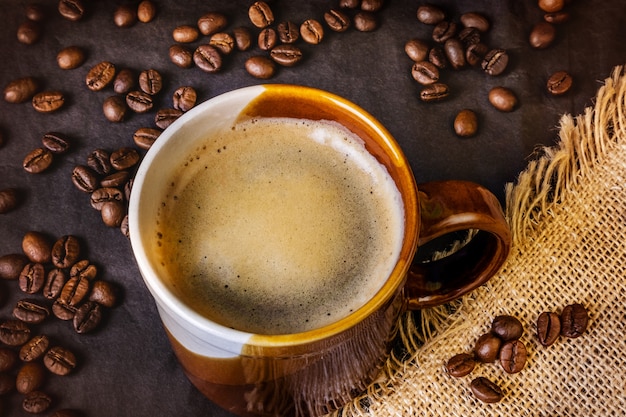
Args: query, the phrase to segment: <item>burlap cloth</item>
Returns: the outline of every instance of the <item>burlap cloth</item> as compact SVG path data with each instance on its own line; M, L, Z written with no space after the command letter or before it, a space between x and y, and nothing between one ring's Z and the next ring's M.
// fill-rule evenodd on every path
M600 88L593 107L576 117L565 115L560 119L559 145L545 149L540 157L529 164L516 183L507 185L506 214L512 228L513 244L511 255L500 272L482 287L455 303L403 317L394 354L377 382L370 387L369 392L338 413L348 416L626 416L626 75L619 66ZM525 368L518 374L506 374L498 364L481 364L468 376L456 379L447 374L444 365L449 358L458 353L471 351L477 338L489 329L492 319L501 313L518 317L525 327L523 339L529 355ZM588 331L578 339L561 338L552 346L544 347L537 342L535 322L542 311L558 311L570 303L581 303L589 309L590 319ZM506 395L499 403L485 404L475 398L470 389L471 379L484 375L500 386Z

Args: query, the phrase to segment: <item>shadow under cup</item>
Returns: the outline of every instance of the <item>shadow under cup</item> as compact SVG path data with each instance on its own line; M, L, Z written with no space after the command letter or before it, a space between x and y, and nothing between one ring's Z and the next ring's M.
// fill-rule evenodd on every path
M412 171L399 146L383 126L359 107L333 94L306 87L286 85L261 85L233 91L214 98L189 111L162 133L144 159L135 178L129 209L130 238L134 254L145 282L155 300L162 321L177 357L192 383L213 402L238 415L269 415L278 416L301 415L320 415L339 408L364 390L377 375L388 353L394 327L401 312L405 311L408 304L405 285L415 253L420 231L420 203ZM194 311L182 301L161 277L164 272L154 258L157 231L156 218L162 196L178 165L176 161L185 160L197 143L216 131L230 128L239 121L257 117L284 117L314 120L329 120L338 122L363 139L366 148L389 172L402 196L404 213L404 235L398 261L389 277L383 277L382 287L365 305L348 316L322 328L301 333L282 335L261 335L235 330L213 322ZM492 269L499 267L508 253L508 247L497 244L490 256L500 258ZM428 228L437 229L429 220Z

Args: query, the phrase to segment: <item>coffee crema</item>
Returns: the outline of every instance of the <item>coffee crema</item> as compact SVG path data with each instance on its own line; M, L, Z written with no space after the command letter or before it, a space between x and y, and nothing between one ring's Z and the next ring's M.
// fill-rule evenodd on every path
M259 118L237 123L232 128L206 138L178 169L167 189L158 214L157 259L166 272L166 283L180 300L202 315L220 324L240 330L260 334L291 334L322 327L345 317L365 304L382 286L397 263L403 239L404 212L402 198L386 168L367 151L361 139L336 122L280 118Z

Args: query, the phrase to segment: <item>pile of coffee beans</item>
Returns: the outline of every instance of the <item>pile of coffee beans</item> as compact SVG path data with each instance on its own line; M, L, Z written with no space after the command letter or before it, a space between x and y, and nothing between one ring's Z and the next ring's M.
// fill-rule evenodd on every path
M449 375L460 378L469 375L479 363L487 364L497 362L506 373L512 374L520 372L526 365L528 354L526 345L520 340L523 334L523 325L516 317L508 315L501 315L494 318L489 332L485 333L478 338L471 353L459 353L448 360L445 367ZM556 342L559 336L574 338L581 336L586 330L588 325L588 310L581 304L576 303L566 306L559 316L556 312L544 312L539 315L536 326L537 338L540 344L544 346L549 346ZM504 393L497 384L485 377L480 376L471 381L470 388L475 397L486 403L493 403L498 402L504 397Z
M48 374L63 376L70 374L78 367L77 355L67 347L57 344L54 337L45 333L45 324L51 316L71 323L76 333L83 334L97 329L107 308L116 307L118 290L114 284L99 277L98 269L91 261L82 258L81 242L75 236L67 235L52 241L45 233L30 230L23 237L21 251L0 256L0 279L17 282L17 286L24 295L12 308L10 317L0 318L0 397L15 393L22 396L22 408L29 413L41 413L46 411L57 401L44 391ZM77 410L57 410L54 416L78 416Z

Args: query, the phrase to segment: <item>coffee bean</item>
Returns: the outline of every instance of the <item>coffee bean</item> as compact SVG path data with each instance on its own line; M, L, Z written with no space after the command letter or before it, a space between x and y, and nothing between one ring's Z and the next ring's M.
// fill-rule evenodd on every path
M71 146L69 139L64 135L60 133L56 132L48 132L43 135L42 139L42 143L44 147L54 154L62 154L67 153Z
M85 279L89 281L93 281L97 276L98 272L96 266L92 264L89 260L82 260L77 262L71 267L70 272L70 279L74 278Z
M161 133L161 131L157 129L151 128L139 128L133 135L134 142L140 149L147 150L152 146Z
M87 74L85 81L88 88L92 91L99 91L103 89L112 82L115 76L115 72L116 70L114 64L104 61L97 64L90 69Z
M296 42L300 37L299 28L296 24L290 21L282 21L277 26L277 34L279 39L281 43L286 44L292 44Z
M140 22L144 23L148 23L152 21L156 15L157 10L156 6L154 2L150 0L144 0L139 3L137 10L137 17Z
M436 47L431 48L428 54L428 61L432 63L440 69L444 69L448 67L448 63L446 55L442 47L438 46L434 46Z
M180 45L172 45L169 49L169 55L170 61L180 68L190 68L193 64L193 53L188 49Z
M67 321L72 320L75 315L76 311L76 307L68 305L58 299L53 302L52 308L52 312L54 316L61 320Z
M165 108L157 111L155 115L155 122L156 126L163 130L170 126L174 122L184 113L180 110L171 108Z
M570 20L570 12L560 11L558 12L550 13L546 13L544 16L544 20L549 23L554 24L561 24L566 22Z
M44 284L46 276L44 268L41 263L33 262L29 262L22 270L18 279L20 289L25 293L32 294L39 292Z
M462 377L467 375L471 373L475 367L476 363L474 356L466 353L462 353L456 355L449 359L446 365L447 372L452 376L457 377Z
M199 30L203 35L208 36L216 33L226 27L228 21L225 15L221 13L217 12L210 12L200 17L197 22L197 26Z
M505 87L498 86L491 89L488 96L489 102L498 110L504 112L508 112L512 111L516 108L517 104L517 98L513 91Z
M444 43L451 38L456 35L457 31L457 27L456 23L447 21L444 20L436 25L433 30L432 37L433 40L438 43Z
M107 281L102 280L98 280L93 283L90 295L89 296L89 300L97 303L103 306L111 308L115 306L117 299L117 291L113 284Z
M485 333L479 337L475 345L474 350L477 359L481 362L486 363L490 363L494 362L498 358L498 354L502 343L501 339L495 335L491 333Z
M414 63L411 73L413 78L419 83L423 85L430 85L438 82L439 78L439 71L437 67L433 64L427 61L422 61Z
M126 209L125 205L121 202L113 200L103 203L100 211L102 220L105 225L109 227L120 227L123 219L126 214Z
M127 213L124 217L120 226L120 230L123 235L128 238L129 236L130 238L129 224L128 215Z
M52 261L55 267L60 268L68 268L76 262L80 254L80 244L78 239L72 235L65 235L58 239L53 246L52 251Z
M490 24L487 18L483 15L479 13L475 12L468 12L461 15L460 18L461 23L467 28L475 28L481 32L486 32L490 29Z
M137 113L145 113L151 110L154 105L152 97L148 94L142 91L135 90L137 91L132 91L126 94L126 98L125 99L126 103L131 110Z
M481 43L477 43L471 45L467 47L465 54L466 60L468 64L472 66L476 66L482 63L489 50L486 44Z
M122 147L112 152L110 158L110 162L112 167L118 170L125 170L132 167L138 163L140 158L139 154L134 148L128 147Z
M135 85L135 81L133 72L129 69L126 68L119 71L116 75L113 82L113 89L115 93L121 94L125 94L129 92Z
M339 33L344 32L350 28L351 24L350 17L345 13L340 10L336 9L332 9L324 13L324 19L330 29L334 31Z
M35 110L41 113L48 113L56 111L60 109L64 104L65 98L62 92L58 91L44 91L34 95L32 99L32 105Z
M471 381L470 386L474 396L483 402L488 403L495 403L500 401L504 396L502 391L499 386L494 383L490 380L484 377L479 377Z
M260 56L256 55L258 56L253 56L247 59L245 63L245 67L248 73L256 78L265 79L271 78L274 74L276 70L275 64L271 59L264 56Z
M405 47L404 48L405 52L409 57L412 61L418 62L423 61L427 59L430 48L427 42L419 39L411 39L405 43Z
M19 300L13 310L13 316L19 320L29 324L38 324L42 322L50 315L50 311L47 306L35 300Z
M443 10L433 5L422 5L418 7L417 14L417 19L422 23L430 25L435 25L439 23L444 20L446 16Z
M27 394L26 394L23 400L22 405L23 410L29 413L34 414L38 414L43 413L49 409L52 403L52 398L47 394L41 391L33 391Z
M564 0L538 0L538 5L540 9L544 11L549 13L553 12L557 12L563 9L565 2Z
M537 330L537 337L540 343L544 346L549 346L556 342L560 334L561 330L560 318L559 315L553 312L543 312L538 317L536 326Z
M8 319L10 320L5 320L0 323L0 341L6 345L11 346L20 346L30 339L31 335L31 331L25 323L19 320Z
M482 67L483 71L489 75L495 76L502 74L506 68L508 64L509 59L508 54L505 50L501 49L493 49L488 52L482 62Z
M87 166L96 173L100 175L106 175L110 173L113 168L110 162L110 154L106 150L100 149L96 149L89 154L87 160Z
M532 47L538 49L544 49L550 46L554 41L556 37L556 31L555 27L551 24L545 21L541 21L534 25L530 33L529 38L529 42Z
M361 5L361 10L367 11L370 12L378 12L382 8L384 4L384 0L362 0Z
M319 44L323 39L324 35L324 31L322 25L317 20L313 19L307 19L301 24L300 29L300 34L302 39L306 42L310 44Z
M119 5L115 10L113 14L113 18L114 24L118 27L124 28L133 26L137 21L137 9L128 5Z
M236 46L239 51L244 51L248 50L251 45L252 37L248 28L244 27L238 27L233 30L234 37Z
M508 315L500 315L495 317L492 323L491 331L501 339L506 342L507 341L518 339L522 336L523 331L523 327L520 321L515 317Z
M257 44L261 50L268 51L272 49L276 44L278 40L278 36L276 32L273 28L264 28L259 32Z
M37 22L31 20L27 20L20 24L17 29L17 40L21 43L31 45L35 43L40 39L42 31L41 25Z
M191 110L195 106L197 98L197 92L193 87L189 86L182 86L175 90L172 97L173 107L184 112ZM160 132L156 130L142 132L154 137L153 141L159 136Z
M174 41L182 43L190 43L194 42L198 39L199 35L199 31L196 27L189 25L181 25L173 29L172 34Z
M71 176L72 182L77 189L86 193L91 193L98 187L99 183L98 179L96 176L95 172L88 167L83 165L79 165L73 168Z
M63 270L58 268L53 268L48 272L46 280L42 289L42 292L45 298L50 299L56 299L60 295L61 291L67 280L67 276Z
M44 365L47 369L54 374L62 376L67 375L75 369L77 363L75 354L71 351L65 348L58 346L54 346L45 353L43 360Z
M566 306L563 310L560 317L561 327L561 335L570 338L578 338L586 331L589 318L587 310L582 304L577 303Z
M124 121L128 108L126 102L124 98L118 95L113 95L115 96L110 96L105 99L102 106L103 113L106 119L109 121L116 123Z
M85 7L82 0L59 0L58 6L58 10L61 15L65 18L71 21L77 21L82 19L85 13Z
M527 349L523 342L519 340L510 340L502 345L499 356L500 364L504 371L510 374L520 372L525 366L527 359Z
M60 295L55 302L63 305L75 308L88 296L90 288L89 279L78 276L76 276L69 279L64 285ZM54 307L53 312L54 314Z
M101 210L103 205L110 201L115 201L124 202L124 196L122 192L118 188L110 187L104 187L95 190L90 197L90 203L93 208L97 210Z
M464 109L459 112L455 118L454 123L454 129L456 134L461 137L469 137L473 136L477 133L478 129L478 121L476 113L473 111L468 109Z
M223 54L228 55L234 50L235 46L235 41L233 37L229 34L224 32L219 32L212 35L209 40L209 44L219 50Z
M37 174L43 172L49 168L52 163L53 159L53 155L48 149L42 148L37 148L32 151L28 153L25 157L23 161L23 167L26 172L33 174Z
M558 71L550 76L546 84L546 87L549 93L553 95L560 95L564 94L570 90L572 86L573 82L573 78L568 72L564 71Z
M374 13L365 11L359 11L353 18L353 23L356 30L363 32L369 32L374 31L378 28L379 24L377 16Z
M17 280L21 272L25 266L29 263L29 259L25 255L20 253L21 254L8 254L0 256L0 278L7 280Z
M464 47L462 43L458 38L452 38L445 41L444 47L444 51L446 55L448 61L451 65L453 69L460 69L466 66L465 51Z
M252 24L258 28L264 28L270 26L274 21L274 16L272 11L270 7L266 2L262 1L257 1L251 5L248 11L248 15L250 20Z
M425 87L420 93L420 99L425 102L433 102L443 100L449 96L449 88L446 84L442 83L435 83Z
M5 347L0 347L0 372L6 372L12 370L17 363L18 358L18 354L12 349Z
M12 81L4 88L4 100L10 103L21 103L31 99L36 94L39 89L39 82L33 77L23 77Z
M23 236L22 243L22 249L24 253L29 259L31 262L48 263L51 261L51 250L52 246L47 236L41 232L33 231L29 231Z
M197 67L206 72L211 73L219 72L222 67L222 60L220 52L214 47L208 44L204 44L197 47L193 54L193 60Z
M284 44L274 47L270 52L270 56L272 60L279 64L283 66L290 67L295 65L302 60L303 54L301 50L297 46L288 44Z
M25 16L30 20L38 22L42 22L46 17L46 13L42 5L31 3L26 6L25 11Z
M160 92L162 88L163 84L162 77L159 72L153 69L149 69L141 72L139 76L139 85L142 91L150 95L154 95Z
M127 202L128 201L130 200L130 196L132 189L132 187L134 183L134 179L132 178L130 178L128 182L125 184L124 189L124 194Z
M5 214L16 209L18 206L20 201L19 194L18 190L14 188L8 188L0 190L0 214Z
M49 344L49 340L47 336L43 335L37 335L32 338L21 347L19 353L19 358L24 362L32 362L42 357L48 348Z
M339 6L340 8L349 9L355 9L359 7L361 2L361 0L340 0L339 2Z
M477 29L472 27L468 27L461 30L457 36L464 46L466 48L472 45L477 44L481 42L481 37L480 33Z
M122 187L128 180L130 176L129 172L122 170L123 171L118 171L111 174L101 180L100 183L101 187L105 188L108 187Z
M26 362L20 369L17 374L16 383L16 388L19 393L24 394L32 393L40 388L43 384L45 377L45 371L42 365L38 362Z
M100 323L102 318L102 307L97 303L91 301L87 301L77 310L73 320L74 329L77 333L82 334L90 332L96 329Z

